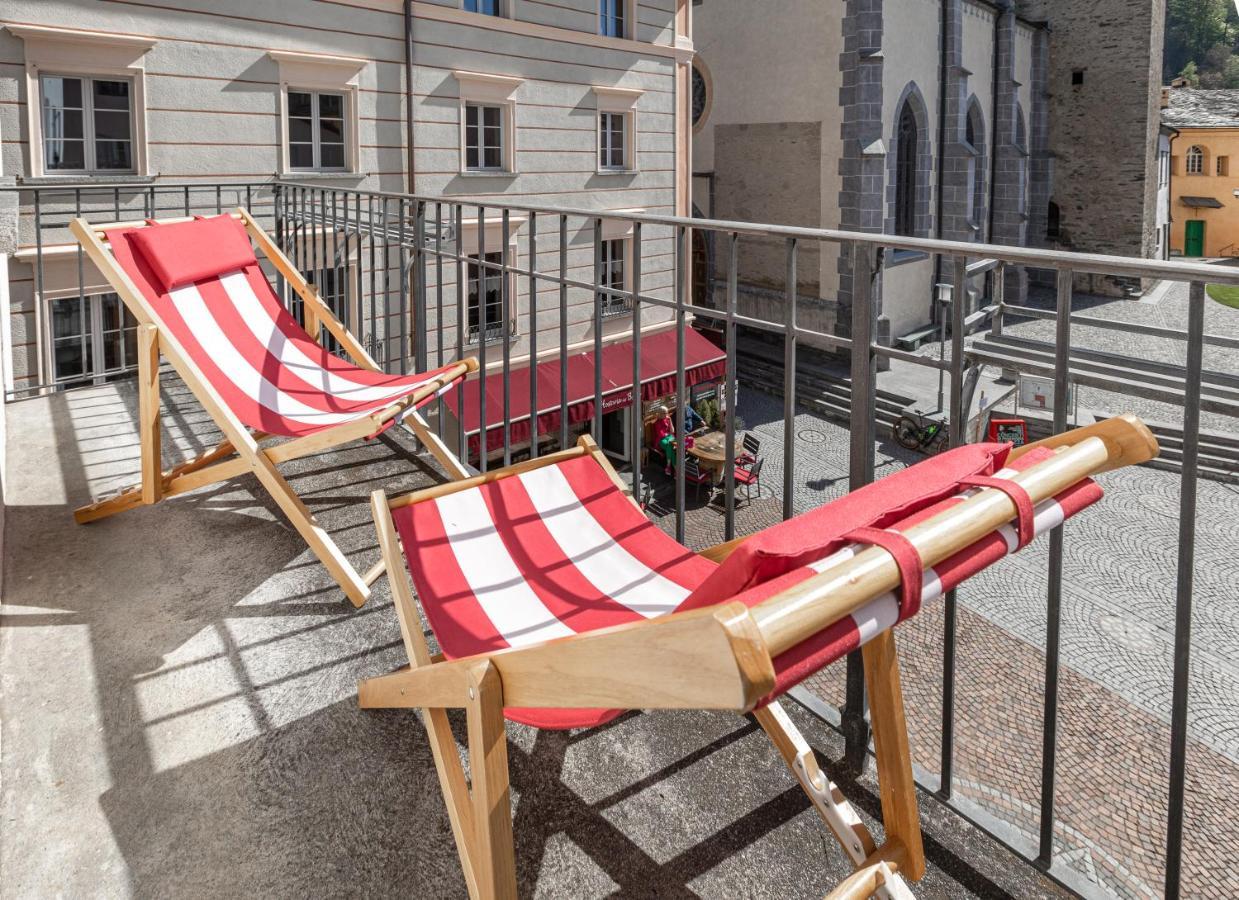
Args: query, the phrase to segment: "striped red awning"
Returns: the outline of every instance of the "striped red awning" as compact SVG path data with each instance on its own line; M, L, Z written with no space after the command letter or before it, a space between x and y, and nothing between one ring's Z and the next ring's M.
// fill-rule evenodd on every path
M537 380L537 434L554 434L560 429L561 410L566 405L569 425L594 419L596 362L600 360L602 380L602 410L604 414L630 406L633 402L633 344L631 340L606 345L598 357L592 349L567 357L567 401L561 399L561 363L558 358L538 364L532 373ZM510 423L510 443L515 444L530 440L530 367L513 368L508 379L506 408L504 379L501 373L491 373L486 379L487 451L502 448L505 416ZM641 397L644 402L674 393L676 384L677 335L675 329L641 337ZM685 384L690 386L719 379L725 374L726 354L700 333L688 328L684 334ZM471 454L479 447L481 378L477 376L444 396L445 404L464 424Z

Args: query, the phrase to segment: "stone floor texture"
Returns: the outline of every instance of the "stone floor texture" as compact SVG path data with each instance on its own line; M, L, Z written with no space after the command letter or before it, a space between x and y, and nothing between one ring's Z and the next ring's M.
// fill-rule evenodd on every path
M87 526L73 524L71 509L132 481L138 468L133 385L122 382L8 405L5 559L0 647L0 897L462 897L464 888L429 752L415 714L357 709L355 682L403 664L396 621L384 581L367 607L355 611L248 476ZM602 729L558 735L509 726L521 894L533 897L819 897L843 875L842 857L777 756L751 721L718 713L633 713ZM359 567L378 556L365 498L377 485L402 492L437 478L399 437L302 461L288 470L296 488ZM932 871L916 890L924 898L1066 896L1052 882L928 796L922 802ZM172 378L165 385L165 449L170 463L211 445L217 436L205 415ZM842 752L835 732L791 702L788 706L829 769L869 821L879 806L871 777L852 783L833 763Z

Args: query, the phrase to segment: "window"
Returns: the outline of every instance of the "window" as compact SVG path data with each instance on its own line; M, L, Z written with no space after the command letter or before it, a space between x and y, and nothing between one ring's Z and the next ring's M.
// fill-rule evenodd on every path
M916 205L918 185L917 160L919 140L919 130L914 110L910 103L905 103L899 119L897 137L895 200L895 234L903 236L914 236L916 232Z
M986 210L984 154L982 148L984 141L984 124L979 104L974 99L969 108L965 123L965 149L967 153L966 192L966 215L974 235L980 238Z
M602 111L599 122L600 168L604 169L621 170L628 168L626 149L626 114Z
M118 374L134 369L137 364L137 322L115 293L82 296L72 296L48 301L51 330L52 379L58 383L71 383Z
M474 171L502 171L504 167L503 108L499 107L473 103L465 103L465 168Z
M458 82L460 103L460 169L462 174L513 175L516 171L516 103L514 96L523 79L500 75L457 71L452 74Z
M627 0L599 0L600 16L599 32L601 35L622 38L627 37L625 6L627 5Z
M294 170L341 171L346 170L346 111L347 99L344 94L336 93L288 90L288 155L290 168Z
M1084 84L1085 76L1085 69L1076 69L1072 71L1072 86L1080 86Z
M626 290L625 267L626 256L624 239L609 239L601 241L601 274L600 287L616 290ZM603 316L616 315L631 311L631 306L627 298L599 291L597 298Z
M345 267L340 266L316 270L310 270L305 273L307 283L317 287L321 299L325 302L337 319L347 324L347 280ZM321 338L322 345L328 352L338 353L343 349L336 338L324 329L322 335L311 335L315 338Z
M691 115L693 128L696 132L703 126L710 109L712 99L711 92L711 83L708 71L700 58L694 58L692 65L691 78Z
M493 16L501 16L500 4L500 0L463 0L463 9L468 12L478 13Z
M1186 174L1191 175L1202 175L1204 171L1204 152L1202 148L1198 146L1191 146L1186 153Z
M1229 156L1218 156L1216 162L1216 176L1229 177Z
M43 159L44 170L49 173L72 172L134 172L132 84L128 79L44 75L40 78L42 111Z
M636 106L643 92L639 90L595 86L593 90L598 110L598 172L631 172L637 169L636 139L637 135L637 117Z
M500 268L503 256L501 252L486 252L483 257L476 254L469 256L467 279L468 293L468 338L470 342L479 342L479 337L484 331L487 342L501 338L503 331L503 273Z

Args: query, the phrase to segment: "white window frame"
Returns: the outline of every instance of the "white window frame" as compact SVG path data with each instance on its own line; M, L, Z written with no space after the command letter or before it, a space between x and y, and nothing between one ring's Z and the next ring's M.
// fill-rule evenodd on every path
M644 92L640 90L610 87L593 86L597 111L595 118L595 165L598 174L631 174L638 171L638 120L637 105ZM602 161L602 117L604 113L624 116L624 167L603 166Z
M479 255L480 244L484 244L486 253L501 253L503 244L502 217L488 217L483 221L484 241L479 241L479 229L477 217L461 221L460 252L463 257L474 257ZM507 275L507 299L509 326L508 340L515 340L520 333L521 307L519 293L520 280L512 270ZM520 257L519 230L528 218L523 216L508 216L508 265L511 270L519 268ZM457 323L458 328L464 329L462 339L465 344L477 345L481 343L478 333L470 333L468 322L468 261L459 266L461 276L465 279L465 320ZM488 344L501 342L504 338L501 327L494 327L488 322L489 329L486 338ZM445 237L444 248L455 250L454 240Z
M134 113L134 81L132 77L109 75L90 75L78 73L46 72L40 74L39 85L40 119L44 111L44 82L49 79L75 80L80 82L82 97L80 111L84 122L81 141L83 148L83 167L75 169L66 168L50 169L47 165L47 135L43 136L42 165L48 175L90 176L131 175L136 173ZM128 84L128 136L127 140L130 146L130 166L123 168L99 168L97 162L97 141L93 84L97 81L110 81Z
M604 242L621 242L623 250L623 290L631 290L633 282L634 223L628 220L610 219L603 219L600 238ZM631 302L621 298L607 297L608 302L602 311L603 321L621 317L627 313L631 313ZM640 215L647 211L643 208L632 208L613 211ZM591 241L591 268L589 276L591 283L594 278ZM595 303L601 303L603 299L601 294L595 294Z
M361 58L272 50L267 53L279 66L278 102L280 122L279 173L285 175L319 172L334 175L360 175L359 108L359 77L370 61ZM289 91L296 93L324 93L344 95L344 131L345 159L343 168L292 168L290 158ZM315 162L319 162L317 130L315 131ZM318 114L316 102L314 112L315 124Z
M496 0L497 12L493 14L468 10L466 8L466 0L459 0L458 7L461 11L469 15L483 16L487 18L504 19L509 19L513 17L514 11L515 0Z
M150 172L147 143L144 56L158 41L155 37L125 36L54 27L7 24L3 27L24 41L29 174L33 178L83 179L129 175L148 176ZM43 74L54 76L130 81L130 119L132 168L128 170L97 170L90 166L80 170L46 170L44 162L42 79Z
M292 165L292 154L291 125L287 136L285 148L289 161L289 171L298 173L305 172L348 172L350 151L349 146L349 129L351 97L347 92L307 88L289 87L285 93L286 100L289 104L289 114L285 120L291 122L291 93L308 94L311 98L311 140L312 164L303 168ZM333 96L341 98L342 110L342 140L343 160L340 166L323 166L321 155L322 147L320 126L321 108L321 100L322 96ZM306 142L294 142L303 146Z
M125 317L134 318L116 292L106 291L83 292L80 296L76 293L57 292L50 296L44 296L41 301L45 306L45 320L48 324L44 338L45 345L44 350L48 364L46 383L62 385L91 383L100 384L112 377L135 371L138 365L136 341L137 320L127 326ZM86 311L90 329L89 334L82 334L79 339L85 348L86 339L90 342L90 371L84 371L81 375L58 377L56 371L55 352L57 341L53 332L53 304L65 301L87 303ZM104 298L113 297L120 311L119 345L120 364L110 369L103 368L105 358L103 319L103 308ZM134 332L135 345L133 359L127 358L124 334L127 330Z
M1191 145L1185 153L1185 174L1190 176L1197 175L1203 175L1205 171L1206 159L1206 154L1203 147L1199 145ZM1194 160L1196 164L1194 168L1193 164Z
M599 36L625 40L636 40L637 21L636 16L636 0L609 0L619 9L623 18L621 34L611 35L607 34L603 27L605 19L600 2L599 4L597 24L597 32Z
M456 71L452 73L458 83L459 159L459 174L467 176L494 176L509 177L517 174L516 155L517 136L516 125L517 102L514 96L524 80L517 77L501 75ZM466 129L466 109L467 105L498 106L501 111L501 167L497 169L469 168L467 164Z
M465 100L462 106L465 134L463 149L465 156L465 170L471 173L485 174L504 173L508 171L506 148L508 143L505 107L501 104L480 102L475 100ZM487 127L485 120L489 111L495 111L498 115L499 140L497 145L493 146L486 141ZM469 119L473 110L477 120L473 130L477 137L476 147L471 146L469 141L470 127ZM493 149L498 151L498 165L487 165L486 161L488 152ZM476 165L469 165L471 152L476 154Z

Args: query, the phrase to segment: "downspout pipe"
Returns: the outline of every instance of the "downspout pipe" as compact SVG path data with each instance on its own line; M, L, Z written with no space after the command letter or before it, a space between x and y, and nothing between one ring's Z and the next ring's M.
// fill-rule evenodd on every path
M414 110L414 21L412 0L404 0L403 7L405 47L405 116L406 162L406 192L410 194L416 193L415 180Z

